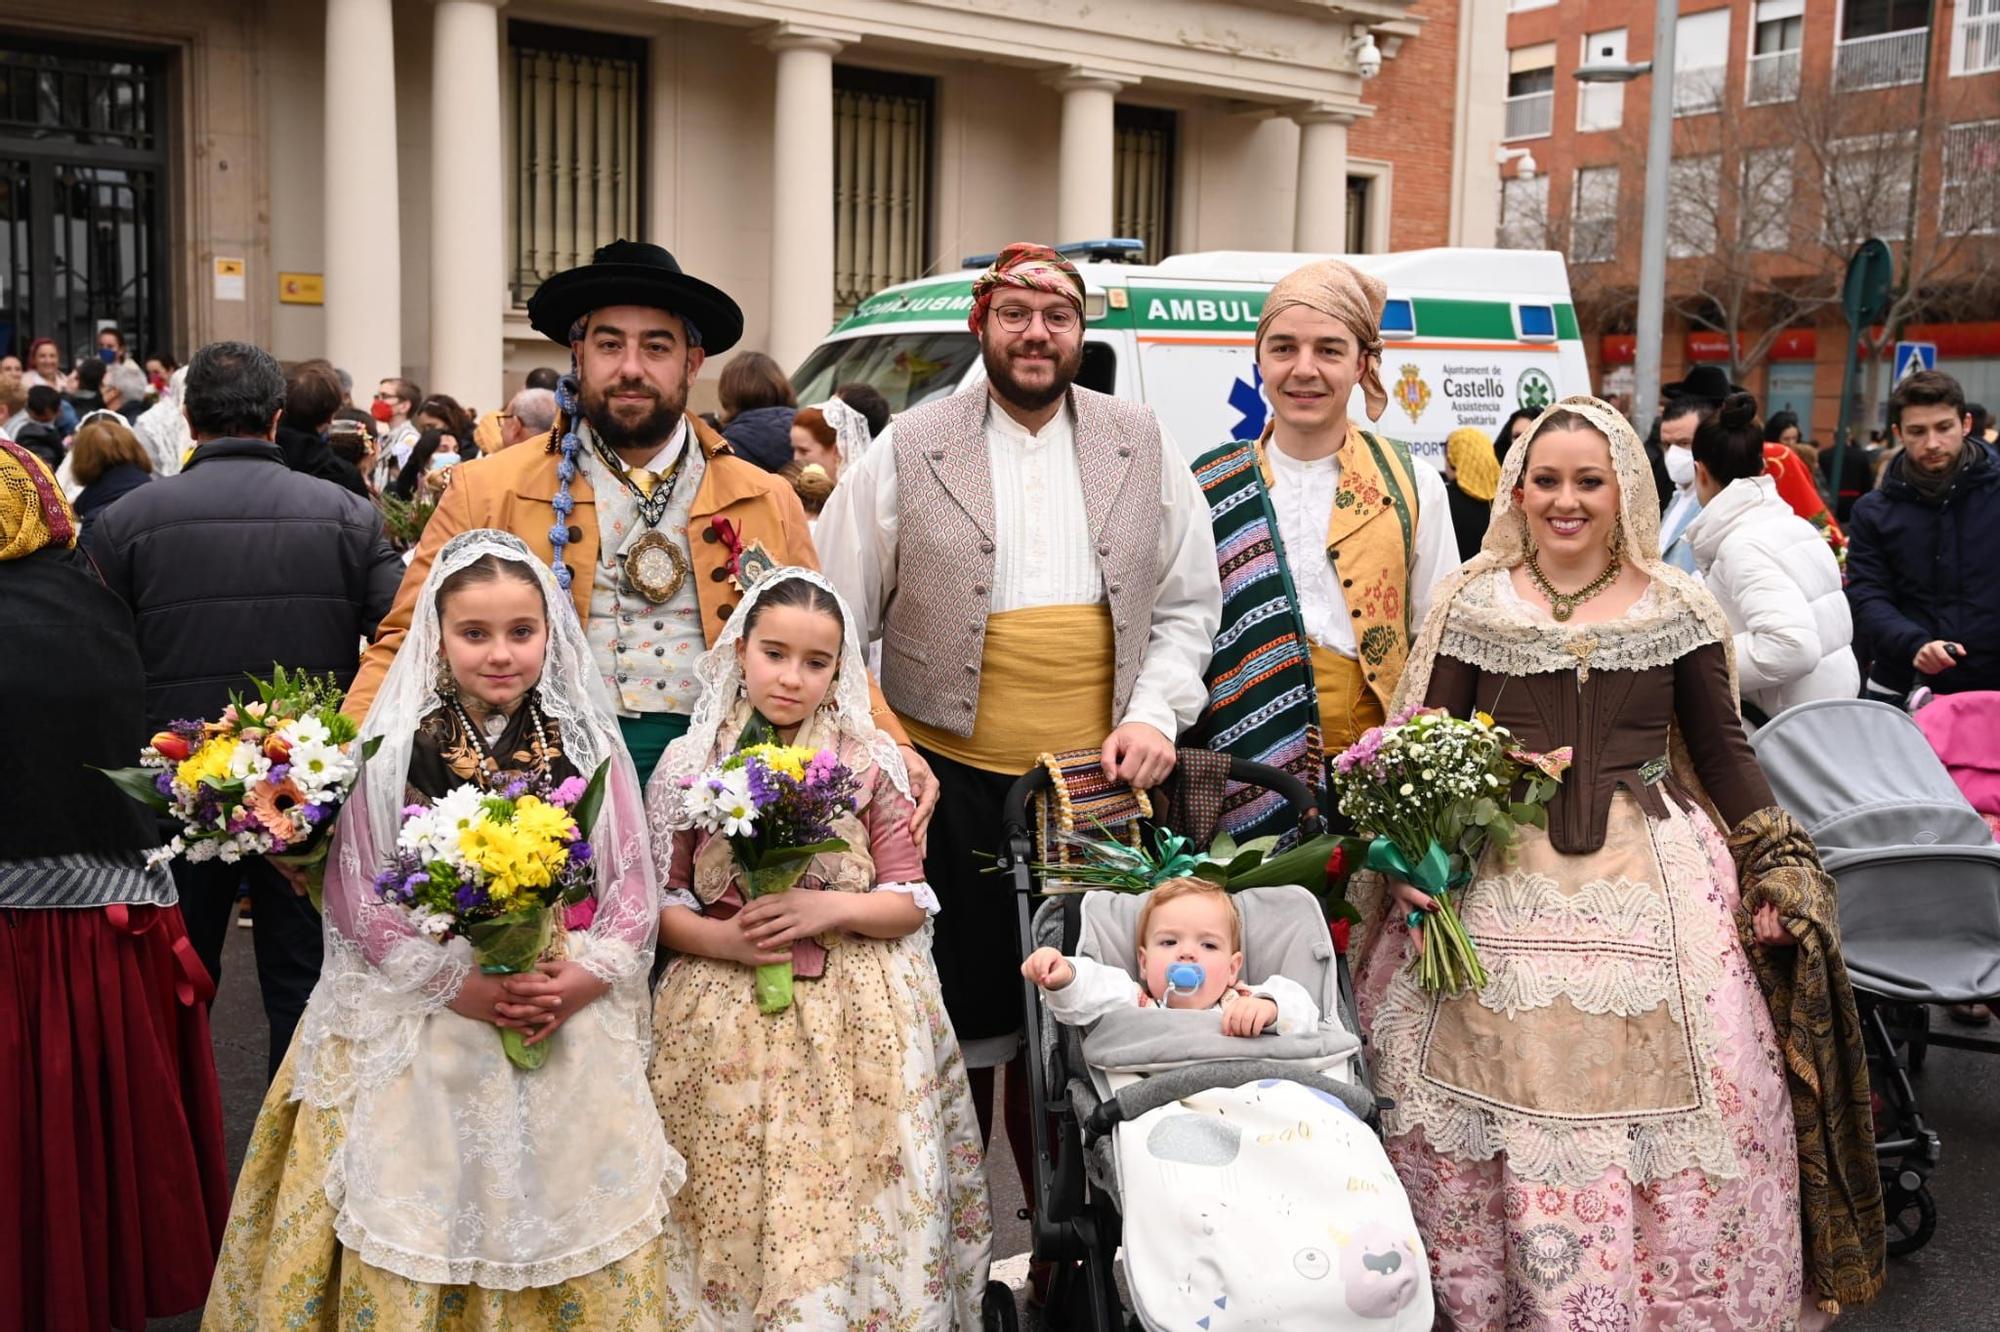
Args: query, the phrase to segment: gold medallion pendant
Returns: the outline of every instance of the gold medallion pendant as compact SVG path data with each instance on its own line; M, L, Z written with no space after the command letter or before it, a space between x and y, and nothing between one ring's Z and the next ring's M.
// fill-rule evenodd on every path
M652 604L665 603L679 591L690 571L689 559L676 543L650 528L641 534L628 549L624 559L624 571L627 582Z

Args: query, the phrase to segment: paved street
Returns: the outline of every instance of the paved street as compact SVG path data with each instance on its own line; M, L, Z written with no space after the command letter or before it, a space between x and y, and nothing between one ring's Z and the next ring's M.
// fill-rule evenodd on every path
M1891 1262L1888 1291L1875 1306L1837 1325L1852 1332L2000 1332L2000 1310L1990 1298L1996 1234L2000 1234L2000 1058L1934 1048L1918 1088L1926 1112L1943 1140L1945 1156L1932 1182L1940 1214L1936 1238L1916 1256ZM248 931L233 930L225 952L225 976L215 1009L216 1054L225 1109L232 1173L239 1165L264 1089L266 1038ZM999 1223L994 1250L1001 1278L1021 1284L1026 1263L1008 1259L1026 1250L1025 1225L1015 1217L1022 1202L1004 1141L993 1152L994 1211ZM189 1315L148 1326L190 1332L199 1326L198 1315Z

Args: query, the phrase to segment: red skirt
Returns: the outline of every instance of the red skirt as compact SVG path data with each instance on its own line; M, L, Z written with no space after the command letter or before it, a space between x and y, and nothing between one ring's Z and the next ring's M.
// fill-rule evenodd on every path
M132 906L95 909L0 909L0 1181L0 1330L141 1328L147 1318L182 1313L204 1303L230 1204L222 1116L206 1003L214 988L186 938L179 907Z

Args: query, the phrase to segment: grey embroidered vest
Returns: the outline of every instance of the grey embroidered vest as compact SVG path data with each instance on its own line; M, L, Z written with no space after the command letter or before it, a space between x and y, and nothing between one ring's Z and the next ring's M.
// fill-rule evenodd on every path
M995 509L985 430L989 390L984 382L897 416L889 441L897 452L898 544L893 594L885 616L880 686L896 712L939 730L969 738L977 717L982 659L995 563ZM1158 565L1162 444L1158 421L1149 407L1073 386L1069 398L1074 417L1074 445L1088 525L1112 618L1115 645L1112 726L1123 716L1144 658L1160 576Z

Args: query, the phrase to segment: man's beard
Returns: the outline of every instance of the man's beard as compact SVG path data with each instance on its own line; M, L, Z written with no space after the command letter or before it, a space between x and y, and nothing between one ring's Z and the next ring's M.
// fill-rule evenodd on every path
M1084 346L1080 340L1073 353L1055 361L1053 379L1047 387L1031 389L1021 384L1014 374L1005 352L990 344L982 344L982 360L989 380L997 394L1008 403L1024 412L1038 412L1064 397L1080 370ZM1053 352L1057 349L1051 344L1041 344Z
M685 385L673 396L662 395L651 383L619 381L599 390L584 389L581 396L583 414L601 441L613 451L663 445L685 412L687 395ZM609 397L614 393L635 391L653 394L655 399L653 409L631 425L614 417Z

